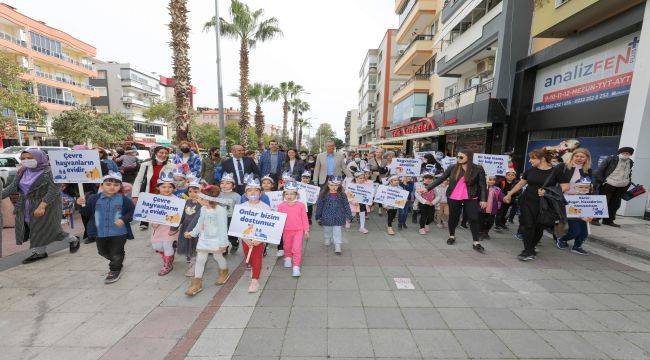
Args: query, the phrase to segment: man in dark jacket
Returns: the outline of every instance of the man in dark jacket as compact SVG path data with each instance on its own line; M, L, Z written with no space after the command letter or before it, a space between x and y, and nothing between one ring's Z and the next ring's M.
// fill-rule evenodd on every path
M630 158L634 152L634 149L630 147L621 147L618 151L618 155L609 156L606 160L601 163L595 174L595 183L601 195L605 195L607 199L609 218L603 220L603 224L615 227L621 226L615 223L616 213L620 207L622 198L630 186L632 173L632 169L634 162ZM592 225L600 225L597 220L593 220Z
M235 191L241 195L244 193L245 184L244 177L247 174L252 174L256 177L259 177L259 170L252 158L244 156L244 147L238 144L231 147L232 157L229 158L222 162L222 173L233 173L236 183Z

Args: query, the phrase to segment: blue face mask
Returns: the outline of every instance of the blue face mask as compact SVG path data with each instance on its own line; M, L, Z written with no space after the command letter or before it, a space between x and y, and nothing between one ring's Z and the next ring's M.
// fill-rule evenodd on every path
M259 200L260 196L261 195L249 195L251 196L247 196L249 200L253 200L254 201Z

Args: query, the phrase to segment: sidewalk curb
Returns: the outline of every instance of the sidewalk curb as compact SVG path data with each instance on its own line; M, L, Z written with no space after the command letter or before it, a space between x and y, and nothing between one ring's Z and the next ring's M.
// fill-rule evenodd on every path
M650 261L650 251L644 250L636 247L630 246L614 241L604 238L597 236L591 235L587 238L593 242L606 247L626 254L644 259Z

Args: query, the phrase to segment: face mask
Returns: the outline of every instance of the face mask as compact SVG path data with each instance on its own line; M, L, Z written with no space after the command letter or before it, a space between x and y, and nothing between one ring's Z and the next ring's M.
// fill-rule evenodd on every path
M303 160L306 160L307 156L303 155L302 155L299 157Z
M189 153L190 151L190 149L186 147L184 147L180 149L181 151L181 152L185 153Z
M157 162L161 162L160 163L167 161L167 159L158 157L156 157Z
M630 157L631 156L627 155L620 154L619 157L620 159L625 160L629 159Z
M251 196L247 196L249 200L255 201L259 200L260 196L261 195L249 195Z
M26 159L21 162L21 164L25 167L31 169L33 169L37 167L37 160L33 159Z
M355 160L354 158L355 162L359 163L361 160L361 158L355 158Z
M222 188L221 191L227 193L233 192L232 191L232 189L228 189Z

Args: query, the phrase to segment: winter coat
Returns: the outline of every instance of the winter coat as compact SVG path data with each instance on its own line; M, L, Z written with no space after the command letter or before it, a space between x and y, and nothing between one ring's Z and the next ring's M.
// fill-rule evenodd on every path
M86 201L86 205L80 209L80 213L90 218L87 224L87 234L92 237L97 236L97 231L96 222L94 218L96 209L96 204L101 195L100 193L90 196ZM120 218L124 221L127 234L127 239L134 239L130 223L132 220L135 207L132 200L126 196L119 194L113 196L122 196L122 209Z
M341 226L345 225L347 219L351 219L352 217L347 196L340 191L334 199L331 198L329 193L325 194L325 198L319 197L316 206L315 217L316 221L320 220L323 226Z

